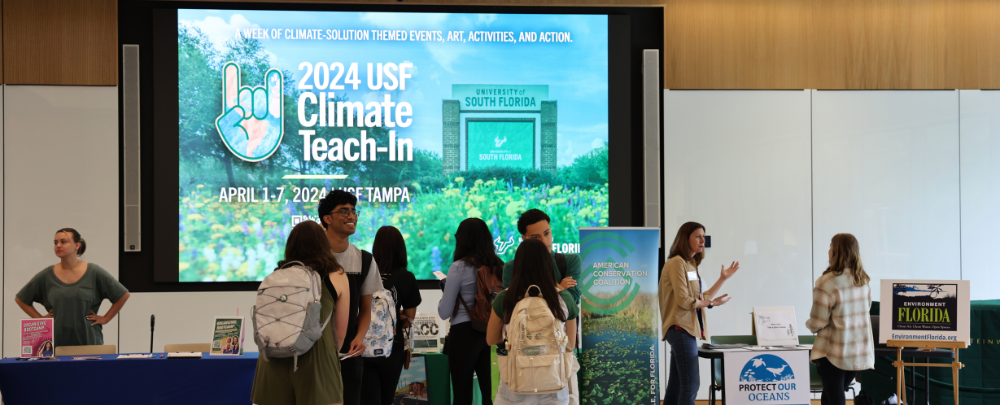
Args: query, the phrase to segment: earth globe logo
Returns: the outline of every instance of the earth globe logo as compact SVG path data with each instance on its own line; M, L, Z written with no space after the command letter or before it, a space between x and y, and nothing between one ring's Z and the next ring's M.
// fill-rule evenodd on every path
M795 378L793 371L787 362L778 356L769 354L764 354L754 357L748 361L740 373L740 382L777 382L791 380Z

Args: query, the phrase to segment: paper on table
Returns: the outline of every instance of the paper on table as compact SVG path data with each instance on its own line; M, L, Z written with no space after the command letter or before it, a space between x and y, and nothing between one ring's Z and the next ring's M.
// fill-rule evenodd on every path
M122 354L117 357L117 359L132 359L151 358L152 354Z
M711 350L722 352L734 352L747 351L747 348L720 348L718 349L713 349Z
M167 354L167 358L202 358L204 353L200 352L172 352Z
M753 311L754 315L754 322L757 338L757 342L762 345L770 345L793 346L799 343L796 328L796 319L794 311L794 307L788 306L783 307L754 307Z

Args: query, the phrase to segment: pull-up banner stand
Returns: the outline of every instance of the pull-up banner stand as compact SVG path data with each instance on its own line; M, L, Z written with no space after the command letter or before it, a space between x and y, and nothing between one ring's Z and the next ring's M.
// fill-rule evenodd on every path
M657 268L659 232L658 228L580 228L580 243L582 267L579 283L582 291L581 304L582 345L581 368L579 375L581 403L609 405L618 404L659 404L659 360L657 332L659 325Z

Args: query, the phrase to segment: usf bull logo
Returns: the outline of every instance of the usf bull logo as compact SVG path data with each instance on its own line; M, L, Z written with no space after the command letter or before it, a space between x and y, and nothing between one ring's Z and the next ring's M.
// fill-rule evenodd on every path
M581 284L581 304L583 308L593 313L601 315L611 315L619 312L628 307L640 293L640 286L629 274L624 274L621 281L622 289L618 292L612 294L592 292L596 281L601 277L595 277L592 271L586 272ZM634 246L623 237L613 232L596 232L585 237L580 243L582 260L586 263L589 255L605 252L609 249L615 254L605 259L606 262L622 261L631 253L635 251Z

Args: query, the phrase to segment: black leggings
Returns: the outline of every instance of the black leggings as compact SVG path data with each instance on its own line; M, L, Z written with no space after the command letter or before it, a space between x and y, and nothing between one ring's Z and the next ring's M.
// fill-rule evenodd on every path
M405 356L402 335L397 335L394 339L391 355L386 358L364 358L364 366L362 384L361 403L367 405L391 405L393 401L401 372Z
M813 361L817 366L817 370L822 380L823 386L823 390L821 400L821 405L844 405L846 401L845 398L845 391L859 372L839 369L834 365L825 357Z
M492 383L490 359L491 355L490 346L486 345L485 333L476 331L472 327L470 321L451 325L448 340L448 359L451 377L454 400L453 405L471 405L473 397L473 371L477 376L481 392L483 405L492 405L491 397Z

